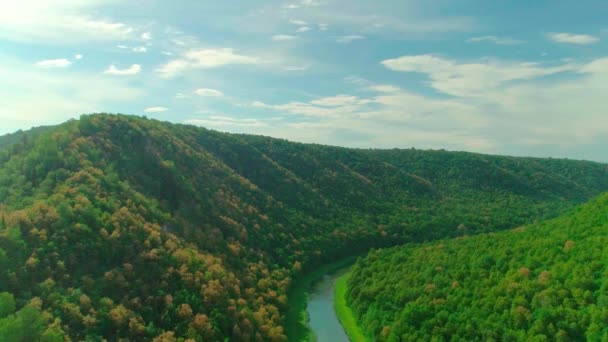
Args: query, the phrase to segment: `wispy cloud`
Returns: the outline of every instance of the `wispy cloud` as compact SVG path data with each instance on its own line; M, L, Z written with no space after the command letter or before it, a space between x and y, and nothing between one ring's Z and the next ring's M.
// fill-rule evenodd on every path
M230 48L223 48L219 49L200 49L190 50L185 53L179 58L171 61L155 70L164 77L173 77L178 75L185 71L193 69L205 69L222 67L228 65L235 65L258 64L262 62L257 58L239 54L234 50Z
M139 64L134 64L129 67L124 69L120 69L118 68L113 64L112 63L104 72L105 74L122 76L135 75L141 72L142 68Z
M300 1L284 5L283 8L286 9L292 10L304 7L316 6L320 5L319 1L315 0L302 0Z
M294 19L290 19L290 23L295 25L302 26L308 25L308 23L306 21Z
M492 153L512 147L513 151L531 151L533 144L537 150L564 151L596 140L608 131L608 122L602 120L604 113L604 86L608 80L608 58L597 59L586 63L565 62L557 66L545 66L531 62L494 61L485 69L482 63L474 63L434 57L438 59L409 60L398 67L401 71L414 69L430 76L432 87L444 90L451 97L441 97L421 95L392 85L372 85L367 81L359 85L374 93L369 96L341 95L319 98L308 101L295 101L279 104L270 104L260 101L253 102L250 106L296 117L298 121L267 128L264 132L273 131L275 135L303 141L331 142L337 139L352 146L393 146L406 144L435 148L449 146L453 149L461 149ZM477 82L486 86L474 94L466 94L441 83L448 74L453 76L468 89L467 82ZM574 73L575 78L562 78L548 82L542 80L545 76L565 72ZM483 77L486 72L499 79L488 83ZM585 117L573 114L585 111ZM344 135L356 138L346 141ZM404 138L393 139L393 134Z
M599 42L600 39L594 36L585 34L560 33L559 33L551 33L547 35L549 39L555 42L562 43L576 44L583 45L591 44Z
M467 32L478 27L475 17L454 16L440 13L441 5L431 6L425 6L423 2L408 1L359 2L354 6L347 5L340 1L327 1L312 10L317 21L331 25L344 31L359 32L367 35L374 34L390 35L399 34L404 38L420 37L435 34L451 32ZM408 10L403 10L404 6Z
M382 93L393 93L397 92L401 90L401 88L391 85L372 85L367 88L367 89L371 91Z
M483 96L486 92L508 82L519 80L528 80L540 77L577 70L577 66L570 63L555 66L545 67L537 63L490 61L463 63L432 55L412 55L381 61L382 65L391 70L403 72L412 72L425 74L429 77L431 87L440 92L456 96L473 97Z
M142 90L130 84L122 78L106 77L95 71L88 71L82 68L76 68L64 73L59 77L53 72L42 72L30 64L0 56L0 106L2 110L0 114L0 131L7 133L12 130L25 129L34 126L53 124L58 124L70 118L74 118L83 113L88 113L110 111L111 108L124 108L140 100L143 94Z
M287 71L304 71L309 69L309 65L299 65L301 66L295 65L290 65L286 66L282 66L281 69Z
M357 40L361 40L366 38L365 37L360 35L344 35L346 36L342 36L334 37L335 41L342 44L347 44Z
M310 27L306 26L301 26L303 27L299 27L296 31L296 32L301 33L307 32L311 30Z
M59 58L61 59L57 59L43 60L36 63L35 64L36 66L42 68L64 68L69 66L73 63L67 59L63 58Z
M264 127L268 126L267 122L269 121L268 119L246 118L238 118L226 116L211 116L204 118L198 118L188 119L183 122L197 126L216 127L224 128L229 127Z
M342 94L334 96L326 97L311 101L310 103L316 105L328 107L335 107L351 105L362 105L370 102L367 100L363 100L355 96L349 95Z
M477 43L484 42L493 43L499 45L517 45L524 44L527 42L523 40L506 37L499 37L491 35L487 35L489 36L484 36L472 37L468 39L467 38L467 42L472 43Z
M297 37L292 35L278 34L280 35L273 35L271 38L272 40L276 42L280 42L291 41L297 39Z
M144 53L148 51L147 47L143 46L131 46L122 44L118 44L117 46L116 44L116 48L123 50L131 50L132 52L139 53Z
M145 109L144 108L144 112L149 113L159 113L168 111L169 109L165 107L159 106L155 106L153 107L149 107Z
M267 104L261 101L255 101L251 103L251 107L270 109L275 111L297 115L316 117L340 117L346 115L351 115L363 109L364 106L371 102L366 99L362 99L355 96L341 94L334 96L320 98L309 102L291 102L284 104L275 105Z
M94 17L89 14L103 3L97 0L87 1L53 0L41 1L13 2L9 5L3 6L0 12L0 37L6 40L15 41L34 41L38 43L64 45L74 43L125 40L136 38L134 34L138 29L128 24L108 19Z
M175 94L175 98L178 99L188 99L193 97L190 95L179 92Z
M224 95L222 92L214 89L206 88L200 88L195 90L195 94L200 95L198 96L213 97L219 97Z

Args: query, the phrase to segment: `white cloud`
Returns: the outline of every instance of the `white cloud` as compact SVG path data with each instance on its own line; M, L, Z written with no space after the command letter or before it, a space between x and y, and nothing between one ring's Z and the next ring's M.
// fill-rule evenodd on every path
M147 52L147 48L144 46L130 46L122 44L118 44L120 45L116 45L116 48L124 50L128 49L136 53L143 53Z
M344 78L344 81L349 84L359 85L360 86L369 85L371 82L368 80L359 76L353 75L351 75Z
M599 38L590 35L582 34L560 33L551 33L547 35L549 39L555 42L562 43L566 43L583 45L595 43L599 41Z
M302 26L308 25L308 23L306 21L294 19L290 19L290 23L295 25Z
M580 72L584 73L595 74L603 74L608 73L608 57L604 57L604 58L597 59L581 67Z
M309 65L302 65L300 66L292 65L290 66L282 66L281 69L283 70L292 72L293 71L304 71L309 69Z
M98 7L103 5L105 1L95 0L87 1L65 0L46 0L31 2L33 1L12 2L3 5L0 14L0 36L3 40L34 42L41 44L54 44L65 45L77 43L84 43L123 40L133 39L136 28L125 23L119 22L106 18L93 17L88 13L94 13Z
M364 36L356 35L344 35L346 36L342 36L334 37L335 41L339 43L347 44L357 40L361 40L365 38Z
M471 97L483 96L487 91L494 89L506 83L513 81L529 80L540 77L576 70L577 66L570 63L548 67L542 66L537 63L511 62L504 62L491 60L473 63L462 63L431 55L412 55L387 60L380 62L387 68L395 71L423 73L429 77L431 87L440 92L456 96Z
M293 10L293 9L297 9L303 7L318 6L319 4L319 2L314 0L301 0L301 1L294 3L284 5L283 8Z
M64 68L69 66L73 63L72 62L64 58L60 58L62 59L57 59L43 60L36 63L35 62L35 66L42 68Z
M188 99L192 97L191 95L190 97L190 95L179 92L177 94L176 92L175 98L178 99Z
M70 22L77 28L83 30L89 34L106 35L110 36L107 38L125 38L134 32L134 28L124 23L102 20L96 20L92 18L86 17L76 17Z
M521 62L496 60L472 63L431 56L424 56L420 58L395 62L391 67L403 70L416 70L430 76L430 86L450 92L451 97L418 94L392 85L371 83L365 80L356 84L373 93L369 96L340 95L319 97L310 101L297 101L275 104L269 104L258 100L251 103L251 107L291 116L287 122L269 124L262 130L245 130L250 132L310 142L355 146L445 148L491 153L566 156L593 156L592 152L580 154L585 146L597 145L608 133L608 122L605 118L605 86L608 82L608 57L585 62L566 61L561 64L544 65L536 62ZM559 78L546 79L545 76L560 74ZM484 86L472 86L467 83L480 83ZM473 94L468 94L467 89L476 89ZM451 85L449 77L454 77L455 83Z
M319 30L321 31L325 31L328 30L329 26L328 24L322 24L322 23L317 25Z
M298 28L296 32L301 33L307 32L310 31L310 27L306 26L301 26L303 27Z
M223 128L228 127L264 127L268 126L266 121L268 120L249 118L239 118L224 116L210 116L203 119L196 118L183 121L188 124L199 126L212 127L219 127Z
M300 3L304 6L316 6L320 5L320 2L317 0L302 0Z
M300 102L291 102L286 104L276 105L272 105L264 103L260 101L255 101L252 103L252 107L261 108L271 109L282 113L309 116L324 117L328 117L340 114L343 114L336 110L329 108L319 106L315 106L308 103Z
M222 67L228 65L236 65L257 64L261 63L260 59L236 53L232 48L223 48L221 49L204 49L190 50L185 53L179 58L171 61L155 70L164 77L173 77L187 70L196 69L205 69Z
M250 104L255 108L264 108L276 111L290 114L317 117L340 117L346 115L351 115L362 110L366 104L372 103L369 99L361 99L355 96L341 94L334 96L320 98L309 102L293 102L277 105L270 105L260 101L255 101Z
M211 97L220 97L224 95L222 92L214 89L204 88L200 88L195 90L195 93L200 96Z
M156 106L154 107L149 107L145 109L144 108L144 112L149 113L159 113L168 111L169 109L165 107L160 106Z
M314 17L318 22L325 23L337 28L344 32L356 32L386 35L393 35L398 34L399 39L415 37L419 38L426 35L449 32L466 32L477 28L476 18L446 15L445 4L428 5L424 2L416 1L360 1L353 5L347 5L342 1L324 1L319 7L308 10L308 14Z
M475 43L486 42L493 43L499 45L516 45L525 44L526 42L527 41L512 38L504 37L499 37L491 35L489 36L484 36L472 37L466 40L470 43Z
M58 124L71 118L75 118L84 113L105 112L119 112L135 102L143 95L143 91L128 84L127 80L120 78L110 78L81 69L74 69L64 73L59 78L55 73L33 68L31 64L0 57L0 109L0 123L0 134L6 133L19 129L25 129L33 126Z
M362 105L370 102L367 100L362 100L355 96L341 94L334 96L321 98L316 100L311 101L310 103L316 105L330 107L334 107L352 105Z
M557 150L578 144L586 143L605 135L608 130L608 123L601 119L603 114L604 82L608 82L608 58L601 58L585 63L578 63L568 60L559 65L545 66L539 63L531 63L499 61L489 61L485 63L464 63L428 55L421 56L408 56L384 62L385 66L394 70L412 72L420 72L429 76L431 87L446 94L452 95L449 112L465 117L463 112L478 118L470 121L479 123L487 127L486 132L503 145L525 145L524 141L541 141ZM556 74L568 76L549 82L543 77ZM424 102L406 101L420 108L431 99L427 98ZM387 97L379 97L386 104Z
M290 41L297 39L297 37L292 35L289 35L282 34L278 35L273 35L271 38L272 40L277 42Z
M138 64L134 64L129 67L125 69L119 69L113 64L112 63L104 72L105 74L122 76L133 75L140 73L142 69L140 65Z
M79 60L83 59L84 56L81 54L76 54L75 56L74 54L74 58L75 60Z
M307 102L290 102L285 104L271 105L256 100L250 105L255 108L271 110L278 113L295 115L298 121L275 125L260 133L265 134L274 127L273 135L303 141L365 147L374 146L387 147L404 146L423 146L429 148L443 148L449 141L450 146L479 151L491 151L496 145L490 138L471 130L483 128L486 121L476 113L474 107L461 104L456 101L433 99L391 88L391 91L374 97L362 98L350 95L340 95L324 97Z
M146 40L151 40L152 38L152 36L150 32L144 32L143 34L142 32L141 39Z
M368 87L368 90L381 93L392 93L397 92L401 90L400 88L392 85L373 85Z

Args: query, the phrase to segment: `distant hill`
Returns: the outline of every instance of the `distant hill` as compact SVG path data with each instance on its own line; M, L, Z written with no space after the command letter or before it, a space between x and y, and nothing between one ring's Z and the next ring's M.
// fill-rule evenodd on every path
M299 276L321 264L376 247L505 229L556 215L608 189L608 165L593 162L492 156L458 152L406 150L363 150L294 143L265 137L226 134L192 126L172 124L130 116L101 114L85 116L62 125L0 137L0 290L6 309L0 304L0 333L10 325L18 338L22 334L67 335L74 340L180 338L215 340L284 340L289 287ZM30 315L32 323L25 326L18 313Z
M359 261L352 269L347 297L358 318L360 325L374 341L429 341L434 340L471 341L505 340L530 341L599 341L608 338L608 289L606 261L608 257L608 193L567 214L555 219L507 231L375 251Z
M56 128L52 126L39 126L41 127L36 127L26 131L20 130L16 132L0 136L0 148L5 148L10 145L19 142L24 142L22 141L36 136L47 131Z

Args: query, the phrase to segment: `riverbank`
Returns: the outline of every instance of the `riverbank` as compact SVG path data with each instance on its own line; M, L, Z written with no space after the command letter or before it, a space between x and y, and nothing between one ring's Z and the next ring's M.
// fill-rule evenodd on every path
M289 341L302 342L315 341L314 333L310 330L308 323L309 318L306 310L308 301L308 293L314 283L322 279L324 275L334 272L353 264L358 256L354 256L321 266L314 271L310 272L299 278L296 284L289 293L289 309L286 316L286 334Z
M348 272L339 278L335 285L334 294L334 303L336 314L340 322L351 342L367 342L368 340L363 333L357 324L353 313L346 300L347 282L351 272Z

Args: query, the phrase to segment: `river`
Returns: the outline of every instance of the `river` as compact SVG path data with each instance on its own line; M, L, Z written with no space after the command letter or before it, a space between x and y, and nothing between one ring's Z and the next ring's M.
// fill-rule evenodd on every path
M335 284L339 277L349 270L346 268L333 273L324 275L320 281L314 284L309 293L309 298L307 306L307 310L309 317L309 326L314 333L318 342L350 342L336 315L334 307L334 292Z

